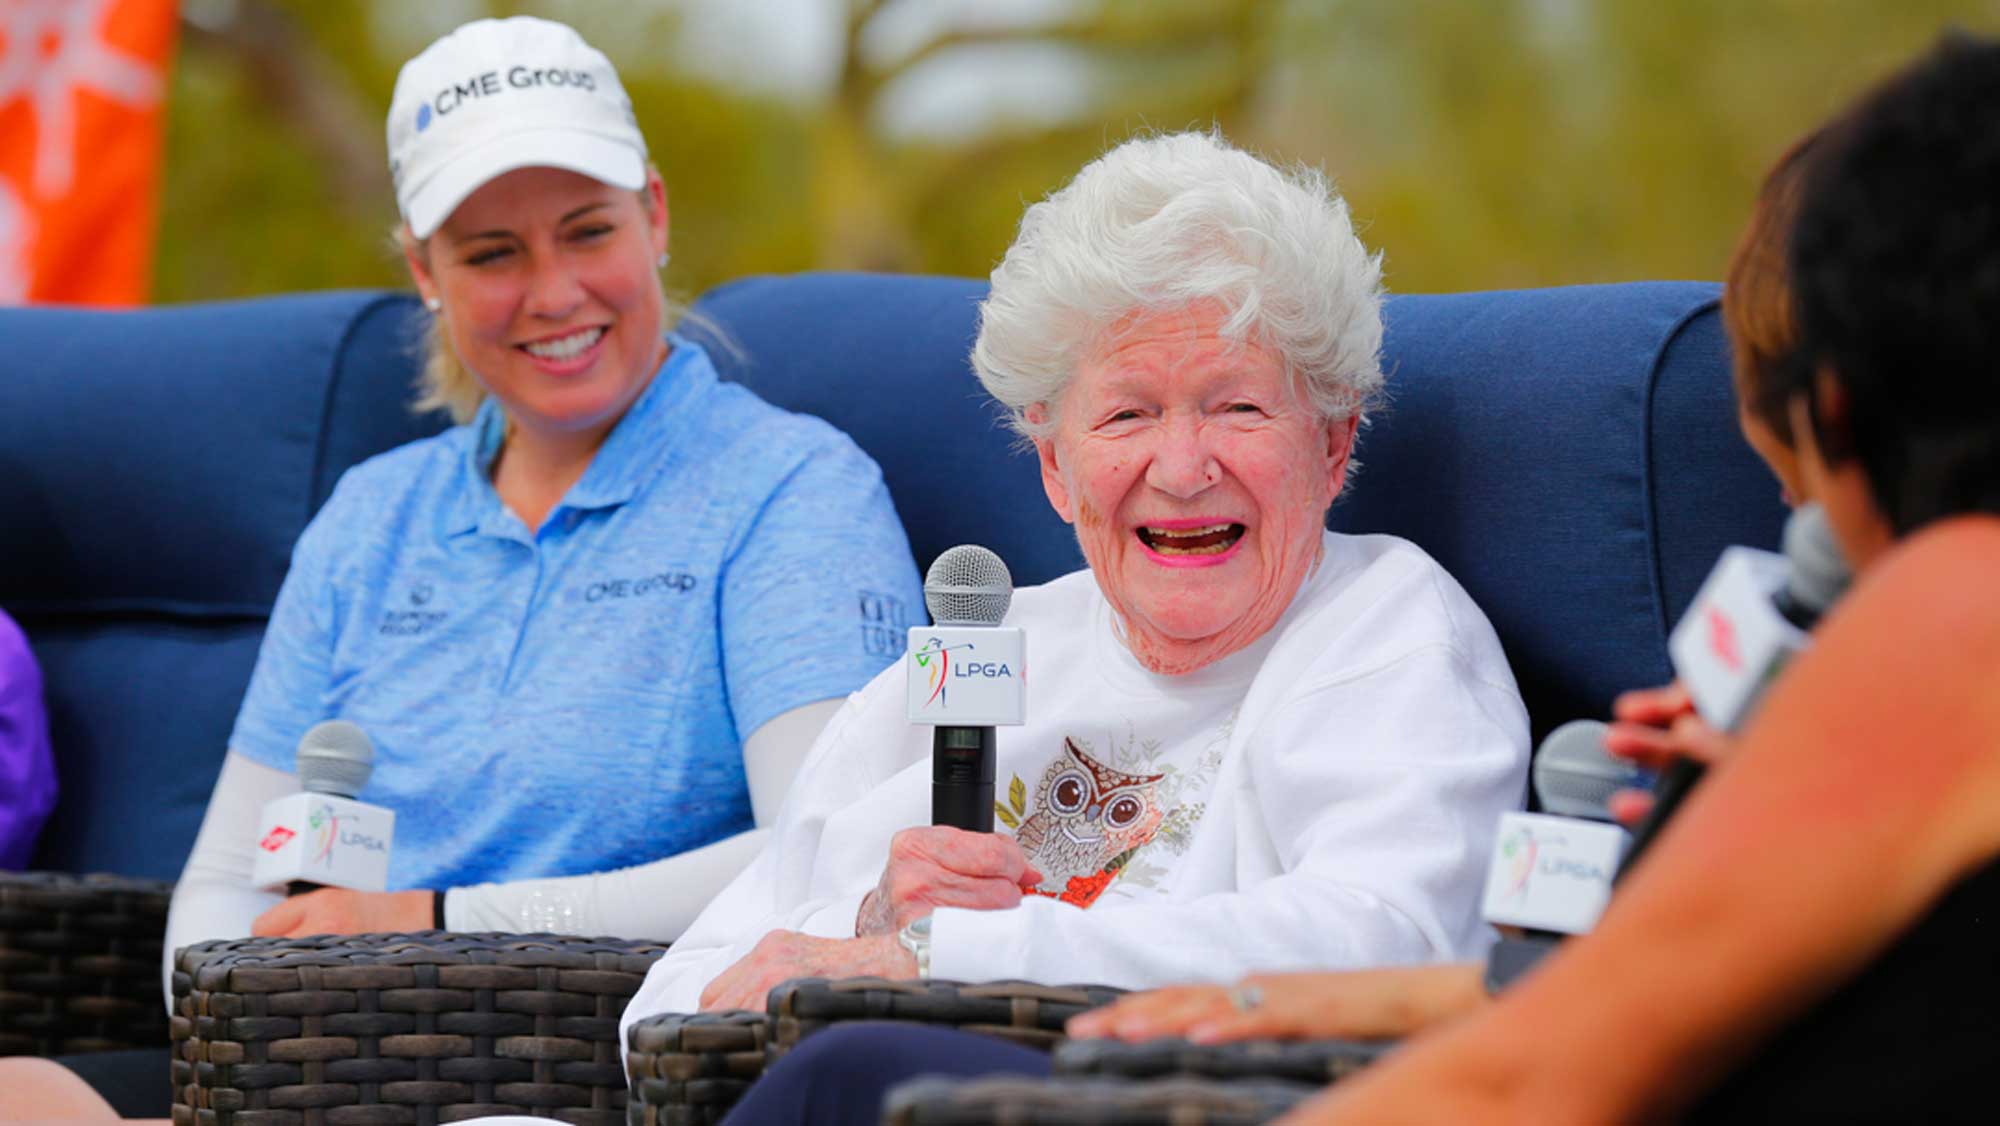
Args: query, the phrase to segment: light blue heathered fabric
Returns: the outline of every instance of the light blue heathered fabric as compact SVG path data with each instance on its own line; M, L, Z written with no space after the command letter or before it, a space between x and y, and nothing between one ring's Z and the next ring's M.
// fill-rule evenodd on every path
M751 827L740 739L785 710L857 690L901 651L903 630L923 604L908 545L876 466L849 438L819 420L778 410L737 385L721 384L701 347L676 335L670 357L536 536L502 505L486 477L504 422L491 400L470 424L383 454L351 469L297 543L229 746L259 763L293 771L298 740L312 724L334 717L357 722L376 743L376 770L360 798L397 812L390 887L434 887L595 871L655 860Z

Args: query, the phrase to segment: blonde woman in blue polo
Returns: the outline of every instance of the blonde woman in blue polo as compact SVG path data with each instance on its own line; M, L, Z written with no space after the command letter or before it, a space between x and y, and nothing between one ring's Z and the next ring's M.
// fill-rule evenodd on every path
M859 606L891 619L919 613L920 591L907 544L875 464L841 433L721 382L701 346L674 333L657 273L669 245L666 195L611 64L563 25L524 18L466 24L403 68L387 132L409 268L436 321L427 402L453 409L464 424L351 469L299 541L233 734L224 770L173 906L168 946L228 935L451 929L551 930L671 938L756 851L753 827L772 817L803 753L837 703L895 656L864 630ZM334 717L359 723L376 745L376 766L362 799L397 811L389 893L318 890L289 899L250 886L255 815L266 801L296 789L295 746L309 726Z

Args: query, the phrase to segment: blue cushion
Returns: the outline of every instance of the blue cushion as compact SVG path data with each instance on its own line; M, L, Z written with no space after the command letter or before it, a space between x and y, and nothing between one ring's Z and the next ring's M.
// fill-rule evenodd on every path
M411 297L370 292L317 294L126 312L55 308L0 310L8 357L0 384L0 526L9 529L9 547L0 553L0 603L20 620L44 667L61 791L37 856L38 867L175 877L196 829L294 540L348 464L437 429L443 420L410 413L417 305Z
M852 436L880 464L921 572L944 550L961 543L985 544L1003 557L1017 585L1042 583L1084 565L1073 536L1045 499L1036 456L1005 426L999 408L981 389L969 363L977 306L987 289L984 282L911 276L822 273L748 279L720 287L701 298L684 330L708 346L723 377L741 382L775 405L825 418Z
M1386 306L1390 405L1367 429L1358 449L1364 463L1329 520L1339 530L1392 532L1422 545L1459 579L1494 622L1520 683L1537 737L1570 718L1604 716L1616 692L1671 679L1665 637L1725 545L1774 546L1785 514L1772 478L1737 434L1715 285L1645 283L1531 291L1395 297Z

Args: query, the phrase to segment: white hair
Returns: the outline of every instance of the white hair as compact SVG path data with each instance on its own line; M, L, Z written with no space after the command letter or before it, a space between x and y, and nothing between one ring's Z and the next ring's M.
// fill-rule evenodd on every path
M1277 168L1206 132L1186 132L1128 140L1082 169L1072 182L1027 209L1017 238L991 276L971 360L983 385L1008 411L1013 428L1029 438L1047 435L1069 378L1111 330L1137 313L1175 311L1201 301L1224 309L1224 335L1270 347L1282 358L1294 383L1324 420L1360 415L1376 403L1381 387L1381 265L1355 235L1346 205L1317 168ZM1036 423L1025 412L1041 403L1047 416Z

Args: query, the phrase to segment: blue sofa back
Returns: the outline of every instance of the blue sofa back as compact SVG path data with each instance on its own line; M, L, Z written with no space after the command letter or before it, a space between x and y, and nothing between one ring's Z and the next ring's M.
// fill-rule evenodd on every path
M347 465L442 425L408 411L420 310L409 296L334 293L121 313L50 309L0 310L0 603L24 624L44 665L63 790L37 866L173 878L190 845L293 540ZM1391 298L1387 349L1392 405L1363 432L1360 471L1330 518L1339 530L1395 532L1424 546L1458 576L1493 619L1518 673L1538 733L1572 716L1601 714L1616 690L1669 677L1664 636L1724 544L1774 544L1783 515L1776 488L1737 436L1713 285L1633 284L1538 291ZM982 542L1000 552L1023 585L1079 567L1073 536L1046 505L1033 457L1019 448L977 386L966 361L983 283L952 279L822 274L740 281L706 294L688 331L709 344L722 371L782 406L823 416L847 431L881 463L921 567L953 543Z
M331 293L125 312L53 308L0 310L0 604L21 622L43 668L61 792L36 857L37 867L175 879L194 837L294 541L347 466L442 425L411 414L413 301L398 294Z

